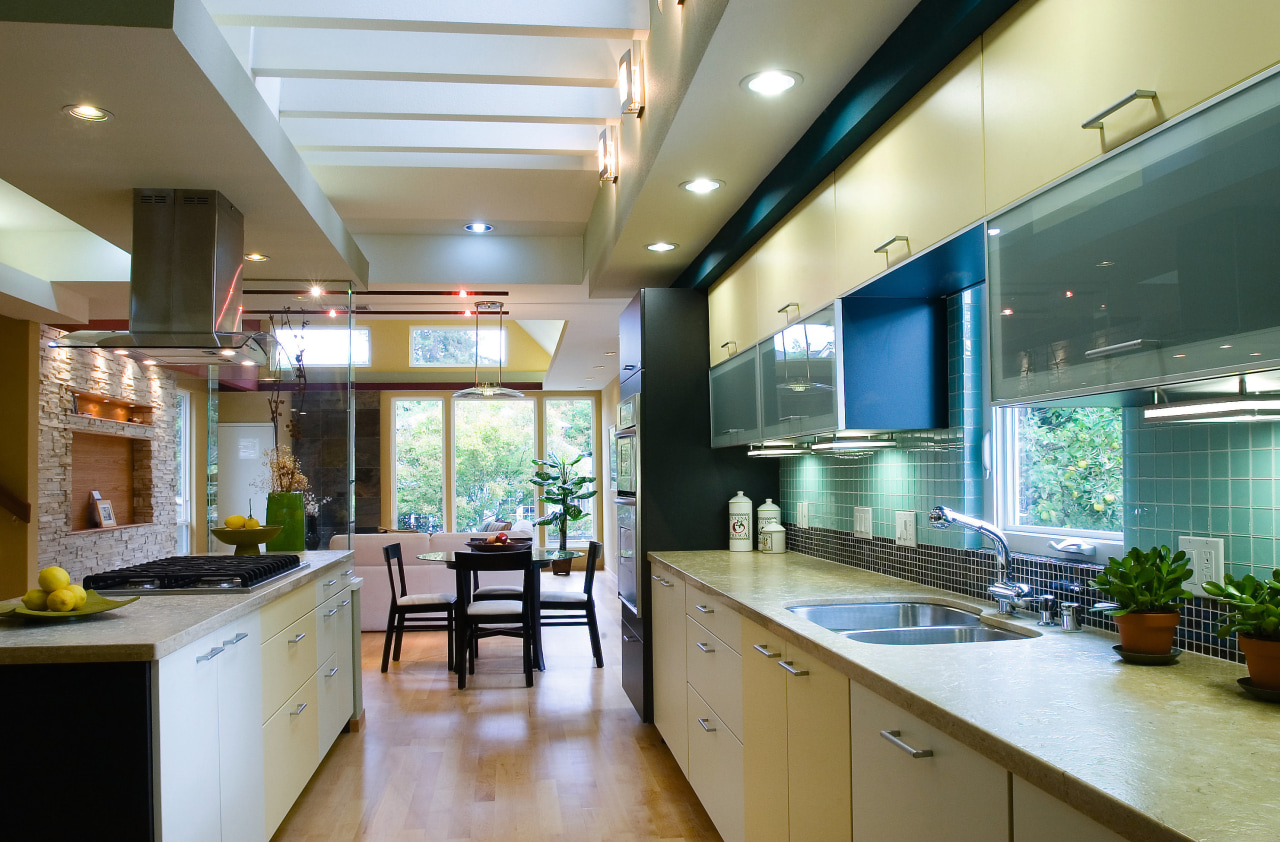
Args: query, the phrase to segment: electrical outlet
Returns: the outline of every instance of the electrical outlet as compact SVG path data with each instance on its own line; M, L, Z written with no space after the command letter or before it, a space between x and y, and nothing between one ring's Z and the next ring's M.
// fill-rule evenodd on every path
M871 507L854 507L854 532L856 538L870 539L872 536L872 513L873 511Z
M912 511L896 511L896 520L895 541L897 545L912 547L917 546L916 537L916 513Z
M1221 582L1224 570L1224 540L1216 538L1201 538L1179 535L1178 548L1189 555L1194 576L1185 583L1185 587L1197 596L1207 596L1202 586L1204 582L1211 581Z
M797 526L800 528L809 528L809 519L808 502L801 501L797 503Z

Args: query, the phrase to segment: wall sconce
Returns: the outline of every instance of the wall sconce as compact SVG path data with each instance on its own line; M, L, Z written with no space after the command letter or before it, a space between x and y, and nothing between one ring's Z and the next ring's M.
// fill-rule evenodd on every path
M599 175L602 183L616 183L618 179L617 150L613 126L605 126L599 137L597 151Z
M642 112L644 107L643 70L641 56L641 41L634 41L632 49L625 52L620 59L618 69L618 84L622 115L634 114L638 117Z

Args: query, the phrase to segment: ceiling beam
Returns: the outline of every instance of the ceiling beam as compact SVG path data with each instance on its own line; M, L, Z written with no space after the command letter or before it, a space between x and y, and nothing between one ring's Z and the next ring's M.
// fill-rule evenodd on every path
M525 154L594 155L600 131L597 126L538 123L442 122L394 120L387 121L299 118L282 118L280 122L293 143L301 150L322 148L353 151L411 151L444 150L461 152L482 150Z

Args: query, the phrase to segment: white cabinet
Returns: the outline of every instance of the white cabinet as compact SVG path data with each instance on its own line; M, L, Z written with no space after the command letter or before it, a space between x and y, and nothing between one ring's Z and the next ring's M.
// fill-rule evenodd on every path
M688 683L713 709L735 735L742 734L743 689L742 680L742 658L723 641L692 618L686 617L685 646Z
M669 573L665 568L654 564L651 588L653 655L654 722L681 770L688 778L689 772L689 737L687 717L687 686L685 648L685 585L683 580Z
M1012 790L1013 839L1022 842L1027 839L1036 842L1078 842L1083 839L1089 842L1122 842L1122 837L1109 830L1060 801L1015 775L1012 779Z
M986 842L1009 839L1008 772L999 766L857 683L850 683L853 814L853 841L858 842L910 842L937 837L940 828L945 828L947 842ZM1045 838L1038 832L1025 838L1038 840ZM1077 838L1093 840L1100 838L1086 835Z
M689 765L688 780L725 842L743 842L745 830L743 777L744 771L743 744L729 729L723 720L690 684L688 690Z
M222 838L228 842L260 839L264 823L264 764L260 722L262 673L260 655L259 613L255 612L229 627L220 644L225 649L217 658L219 674L218 701L219 768Z
M319 727L319 756L323 757L351 717L353 710L353 653L351 644L352 626L352 596L350 590L344 590L317 608L317 621L319 639L318 659L328 652L328 656L319 666L318 679Z

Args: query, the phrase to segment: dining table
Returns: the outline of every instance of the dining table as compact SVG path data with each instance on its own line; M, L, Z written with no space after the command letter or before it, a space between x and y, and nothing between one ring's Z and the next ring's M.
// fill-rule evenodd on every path
M477 550L470 547L465 550L448 550L423 553L416 556L420 560L441 562L450 569L457 571L457 596L461 604L464 599L470 601L471 583L464 570L460 570L455 563L455 552L493 554L510 551L532 550L532 565L540 570L548 568L553 561L570 560L585 556L585 551L543 547L534 547L527 544L509 544L507 550ZM534 592L530 595L533 611L534 642L537 668L545 672L541 635L540 576L534 576Z

